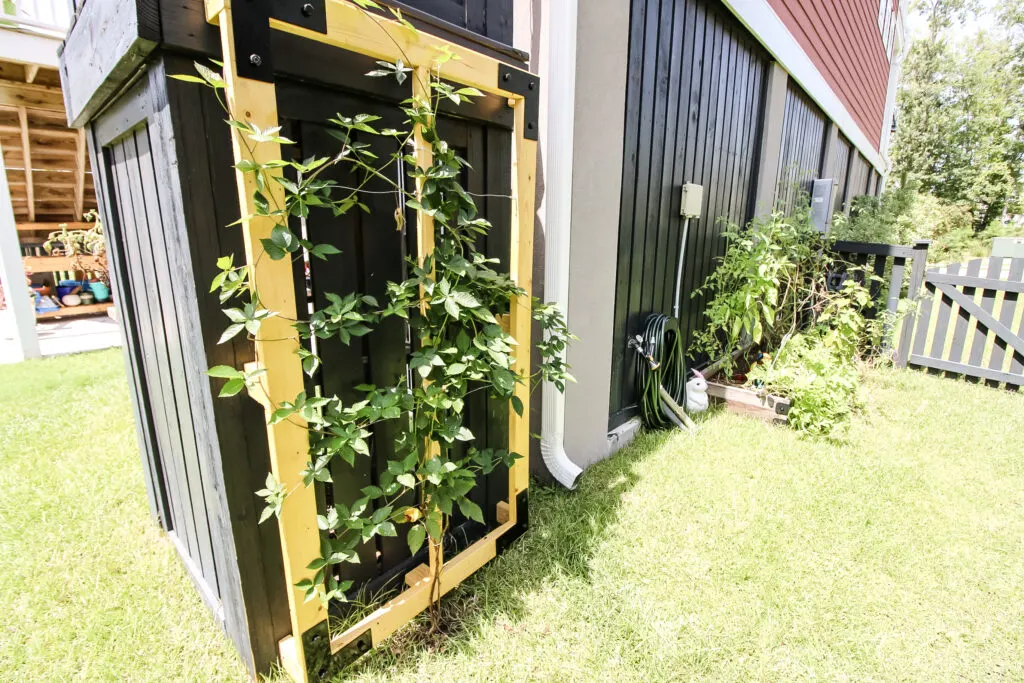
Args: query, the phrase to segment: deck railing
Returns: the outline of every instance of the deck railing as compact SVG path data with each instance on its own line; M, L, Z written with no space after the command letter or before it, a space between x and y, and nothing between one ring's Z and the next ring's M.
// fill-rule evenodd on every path
M56 34L63 37L69 27L72 10L70 0L0 0L0 29L7 28L23 29Z

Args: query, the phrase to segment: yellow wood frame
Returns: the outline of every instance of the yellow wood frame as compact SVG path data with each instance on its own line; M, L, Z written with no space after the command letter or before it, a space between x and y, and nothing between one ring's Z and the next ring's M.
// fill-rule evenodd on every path
M459 57L444 64L445 78L506 98L514 111L510 275L527 294L512 301L508 329L519 345L515 371L529 375L533 249L534 193L537 142L524 137L526 101L523 95L503 88L499 80L501 61L418 31L385 17L370 14L344 0L325 0L327 33L312 31L271 18L271 29L392 62L401 59L421 75L430 71L440 51L447 47ZM318 600L304 603L294 584L314 574L305 565L318 554L319 534L316 524L315 491L302 485L300 473L308 460L308 437L305 428L287 420L267 427L272 472L292 493L283 504L279 524L293 633L278 644L283 666L297 682L308 681L302 635L328 618ZM529 390L523 383L515 391L524 406L523 417L509 409L509 449L522 456L510 470L508 502L499 504L500 526L448 561L434 561L407 574L407 590L358 623L330 639L332 654L369 633L373 647L429 606L431 581L438 574L442 596L496 556L498 539L517 524L516 497L528 489L529 419ZM262 402L269 413L271 400L290 400L304 388L300 360L295 354L300 339L285 319L295 319L296 304L289 260L260 259L260 238L269 237L272 219L255 218L243 224L246 257L253 285L259 290L262 306L282 314L265 322L256 343L257 364L265 369ZM265 128L278 125L275 85L238 76L231 17L232 0L206 0L207 20L220 26L227 100L235 117ZM433 226L430 217L420 214L417 221L419 258L433 250ZM254 215L252 179L237 171L241 215ZM258 161L281 158L278 144L262 143L255 149ZM264 190L271 201L283 205L283 188L273 183ZM232 132L235 161L244 155L239 131ZM417 143L418 163L430 163L430 147Z

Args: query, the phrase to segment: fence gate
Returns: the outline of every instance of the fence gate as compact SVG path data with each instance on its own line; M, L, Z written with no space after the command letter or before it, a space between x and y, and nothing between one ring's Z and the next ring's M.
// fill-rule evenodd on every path
M1024 258L1009 259L994 257L928 270L925 275L925 288L909 365L985 381L990 386L1005 385L1006 389L1018 390L1024 383L1024 310L1020 296L1024 289Z
M924 277L930 240L920 240L911 245L896 245L842 241L837 241L833 246L834 252L845 261L858 268L870 269L876 279L870 282L869 291L874 304L869 313L872 317L884 313L892 319L886 323L885 343L887 349L891 338L896 338L896 347L893 358L897 367L907 367L915 310L910 310L902 319L899 330L893 335L890 326L899 314L900 301L906 299L914 301L918 295ZM830 278L839 277L840 281L830 282L830 287L840 286L846 272L844 268L837 270ZM910 265L909 287L904 290L904 283L908 261Z

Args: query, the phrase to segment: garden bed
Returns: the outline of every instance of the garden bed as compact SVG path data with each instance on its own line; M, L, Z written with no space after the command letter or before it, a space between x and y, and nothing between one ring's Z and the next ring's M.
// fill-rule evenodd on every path
M790 406L790 399L768 393L763 389L746 386L744 381L736 381L735 378L745 376L739 372L735 373L732 378L725 376L721 371L720 364L716 367L706 377L708 385L708 396L713 402L723 404L728 411L779 423L787 423ZM749 363L746 357L739 357L737 370L742 369L743 374L749 369Z

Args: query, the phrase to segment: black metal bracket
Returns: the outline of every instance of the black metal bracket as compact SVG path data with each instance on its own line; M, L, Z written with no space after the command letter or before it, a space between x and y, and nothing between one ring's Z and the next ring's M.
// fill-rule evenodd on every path
M247 0L239 5L231 12L236 58L236 71L240 77L267 82L274 82L274 71L271 46L271 30L269 22L271 18L323 34L327 33L325 0Z
M523 96L525 100L525 128L523 132L524 138L537 141L539 130L539 113L540 79L535 75L506 64L498 63L498 86L503 89Z
M524 534L528 528L529 491L525 490L518 493L515 500L516 510L516 523L506 532L496 539L496 552L499 554L503 553L510 545Z

